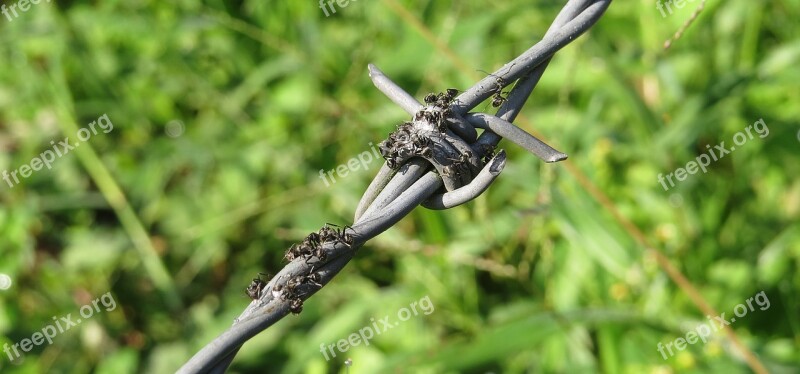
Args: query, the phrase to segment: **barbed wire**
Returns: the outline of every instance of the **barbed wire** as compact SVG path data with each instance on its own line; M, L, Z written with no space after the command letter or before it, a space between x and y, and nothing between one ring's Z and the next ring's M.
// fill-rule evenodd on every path
M286 257L290 262L268 282L256 277L246 291L254 299L228 329L194 355L178 372L183 373L222 373L228 368L242 344L290 313L301 313L303 302L326 285L354 256L358 249L368 241L394 225L419 205L432 209L448 209L470 201L484 192L504 168L506 160L505 151L494 152L500 140L505 138L529 151L546 162L563 161L567 156L512 124L540 79L554 53L573 41L596 23L610 4L612 0L569 0L557 16L541 41L461 94L452 89L436 94L428 94L421 103L392 81L374 65L369 65L369 74L375 86L391 100L412 116L412 120L401 124L379 147L386 161L365 192L356 209L353 226L339 227L327 225L288 249ZM492 105L499 108L495 115L468 112L490 97ZM513 88L506 94L503 89L512 84ZM476 128L483 129L479 137Z

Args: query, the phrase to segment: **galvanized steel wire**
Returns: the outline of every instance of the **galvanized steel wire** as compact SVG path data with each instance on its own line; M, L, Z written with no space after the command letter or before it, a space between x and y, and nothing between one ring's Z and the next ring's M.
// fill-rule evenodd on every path
M560 12L542 39L522 54L459 95L443 101L421 103L392 81L374 65L369 65L369 75L378 89L412 116L413 121L407 122L393 144L383 143L382 154L402 161L401 165L384 164L367 189L355 211L353 226L339 229L341 240L316 240L307 238L314 252L306 252L291 261L268 282L263 285L257 299L253 300L228 329L198 352L178 372L193 373L224 372L232 361L242 344L284 317L327 284L354 256L359 248L366 242L394 225L419 205L432 209L447 209L464 203L482 194L502 171L506 161L505 151L491 152L504 137L547 162L565 160L565 155L512 124L556 52L585 32L597 22L612 0L570 0ZM468 112L490 97L501 106L495 115ZM515 83L506 97L501 95L502 88ZM484 129L478 137L476 128Z

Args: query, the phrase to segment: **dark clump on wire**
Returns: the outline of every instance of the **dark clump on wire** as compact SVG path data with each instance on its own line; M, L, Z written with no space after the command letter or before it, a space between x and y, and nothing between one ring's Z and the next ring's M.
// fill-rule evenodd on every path
M353 238L351 234L346 232L351 227L340 228L331 224L327 224L317 232L312 232L298 244L293 244L287 251L283 257L290 262L297 258L303 257L307 261L313 257L317 257L321 261L325 261L326 257L321 245L328 242L340 241L346 245L351 246L353 242Z
M293 244L283 257L289 262L302 257L307 262L316 257L320 263L328 259L322 245L328 242L340 242L350 247L354 244L353 234L346 232L353 229L348 226L342 228L332 224L326 224L317 232L312 232L298 244ZM322 288L320 273L312 273L298 276L289 280L285 285L276 284L271 290L272 296L279 299L290 300L289 308L292 313L297 314L303 310L303 297L309 294L300 289L304 286L309 286L317 288ZM260 277L265 273L259 273L259 277L253 279L250 285L245 289L245 293L253 300L260 299L268 283Z
M269 279L268 275L264 273L259 273L258 278L254 278L251 283L246 289L245 292L250 298L254 300L259 299L263 290L267 286L267 281L261 279L261 275L265 276Z
M428 106L419 111L414 115L413 122L404 122L385 140L379 144L380 151L390 168L397 169L407 160L412 157L430 158L432 153L430 133L442 134L446 131L448 119L453 115L450 105L460 91L451 88L438 94L430 93L425 96L424 101Z
M290 300L289 309L292 314L299 314L303 309L303 298L309 294L308 286L318 289L322 288L321 277L318 273L314 273L306 275L300 275L289 280L285 286L277 285L272 289L272 296L277 299Z

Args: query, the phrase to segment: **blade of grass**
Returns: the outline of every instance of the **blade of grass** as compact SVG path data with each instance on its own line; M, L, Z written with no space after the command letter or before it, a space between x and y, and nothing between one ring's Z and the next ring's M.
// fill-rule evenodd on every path
M80 161L98 187L104 197L112 208L141 258L145 271L157 290L162 294L168 307L173 311L183 309L180 296L171 277L153 245L147 231L130 205L119 185L97 155L90 142L83 142L84 147L73 149ZM53 61L50 72L50 87L62 132L66 136L72 139L79 129L74 114L74 103L66 83L66 77L61 60L61 56L57 56Z

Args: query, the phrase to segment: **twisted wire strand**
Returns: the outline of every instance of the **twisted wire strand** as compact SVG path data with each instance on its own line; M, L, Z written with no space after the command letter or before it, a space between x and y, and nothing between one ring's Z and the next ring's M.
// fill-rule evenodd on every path
M433 165L426 159L412 158L395 170L384 164L365 192L355 211L354 225L343 230L350 240L328 240L319 244L319 252L293 259L265 285L258 298L251 302L230 328L201 349L180 369L177 373L223 373L229 366L242 344L284 317L292 311L297 300L301 303L325 286L354 256L357 250L368 241L394 225L419 205L432 209L447 209L470 201L485 191L505 166L506 156L502 149L487 162L465 186L452 185L443 192L444 183L440 165ZM459 145L455 146L463 155L465 143L478 158L483 157L505 137L548 162L563 160L566 156L512 124L540 79L554 53L573 41L596 23L610 4L612 0L569 0L552 23L543 39L519 56L456 97L449 106L455 120L448 123L448 137ZM426 108L373 65L369 65L369 74L377 88L391 100L413 116ZM467 113L473 108L497 92L499 81L505 86L518 81L494 116L481 113ZM478 137L475 127L485 129Z

